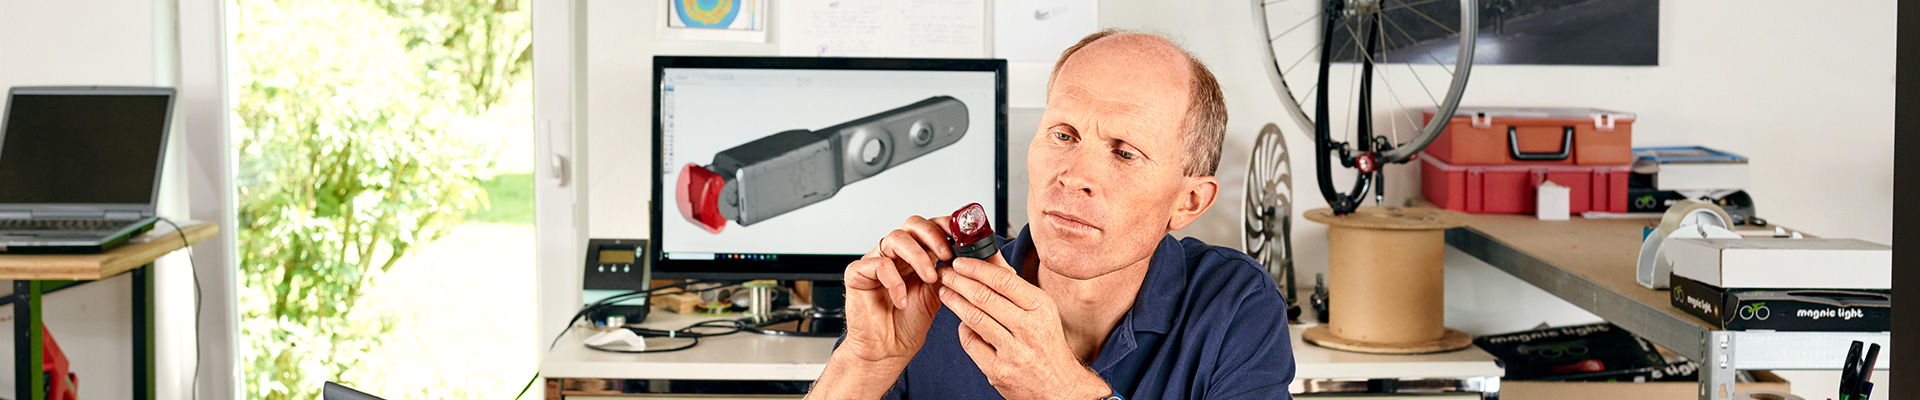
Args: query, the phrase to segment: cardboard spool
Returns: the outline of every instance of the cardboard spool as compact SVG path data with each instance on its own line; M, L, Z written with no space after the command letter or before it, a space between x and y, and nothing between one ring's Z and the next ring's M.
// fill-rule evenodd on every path
M1360 207L1349 215L1337 216L1325 208L1308 211L1303 215L1309 220L1329 225L1330 266L1328 275L1329 323L1311 328L1302 333L1302 340L1324 347L1354 352L1384 354L1419 354L1455 350L1471 345L1471 338L1464 333L1444 327L1444 230L1467 225L1469 214L1433 208L1395 207Z

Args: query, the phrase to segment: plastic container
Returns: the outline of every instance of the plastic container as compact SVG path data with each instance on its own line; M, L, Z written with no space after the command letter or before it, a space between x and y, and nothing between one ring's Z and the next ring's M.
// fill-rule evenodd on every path
M1585 108L1535 108L1459 107L1446 127L1423 152L1453 165L1630 165L1634 160L1631 147L1631 126L1636 116L1631 113ZM1434 118L1435 109L1423 110L1423 123Z
M1627 187L1631 166L1528 165L1471 166L1450 164L1428 154L1422 154L1422 194L1429 201L1444 209L1473 213L1525 214L1536 212L1536 189L1542 182L1549 181L1570 188L1569 214L1576 214L1592 211L1607 212L1627 212Z

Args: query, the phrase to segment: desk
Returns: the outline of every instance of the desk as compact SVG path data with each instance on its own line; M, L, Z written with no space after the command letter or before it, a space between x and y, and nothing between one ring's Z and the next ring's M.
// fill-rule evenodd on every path
M1734 391L1735 370L1841 370L1848 344L1854 340L1889 345L1888 332L1793 332L1717 330L1670 304L1669 291L1646 289L1634 279L1642 229L1654 221L1639 219L1615 220L1574 218L1568 221L1540 221L1531 216L1479 214L1468 226L1447 231L1448 244L1653 342L1700 362L1700 399L1722 399ZM1891 352L1883 349L1879 370L1891 367Z
M652 354L618 354L584 348L571 332L542 360L540 371L545 380L545 399L556 400L573 396L629 396L666 395L683 390L677 386L739 390L729 395L799 395L822 373L836 338L799 338L742 333L706 339L697 347L679 352ZM1298 370L1290 391L1299 394L1367 393L1451 394L1456 397L1479 398L1496 396L1503 371L1494 357L1474 347L1451 352L1426 355L1378 355L1343 352L1306 344L1300 340L1300 332L1310 326L1296 325L1289 329ZM705 317L676 314L656 309L643 326L659 329L677 329L701 321L734 317Z
M63 255L0 255L0 279L13 280L13 294L0 299L0 305L11 303L15 308L15 361L17 399L39 400L45 398L46 375L42 373L42 302L44 295L78 285L131 272L133 281L131 297L133 336L133 392L136 398L155 399L154 357L154 283L151 265L155 259L193 243L198 243L214 236L219 228L212 223L196 223L182 226L188 243L182 243L179 234L163 223L153 231L103 253ZM81 349L69 347L65 349L69 354Z

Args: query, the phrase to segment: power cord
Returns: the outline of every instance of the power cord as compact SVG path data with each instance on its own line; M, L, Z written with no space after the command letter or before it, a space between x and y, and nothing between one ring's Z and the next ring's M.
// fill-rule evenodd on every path
M158 220L171 226L180 237L183 247L187 252L191 277L194 287L194 343L195 359L194 370L190 387L190 398L198 400L198 378L202 369L202 355L200 330L202 311L202 288L198 276L197 265L194 260L191 242L180 227L169 219L162 217Z

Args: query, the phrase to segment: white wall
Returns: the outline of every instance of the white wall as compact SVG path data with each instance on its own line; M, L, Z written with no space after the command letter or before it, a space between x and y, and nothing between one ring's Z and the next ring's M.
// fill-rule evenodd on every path
M29 85L104 85L177 86L179 63L175 3L167 0L8 1L0 1L0 54L8 55L0 65L0 88ZM130 276L124 275L49 295L45 305L46 325L66 352L83 383L78 394L87 398L131 398L132 357ZM156 389L162 398L186 398L193 360L192 281L184 253L177 253L161 259L156 266ZM188 220L183 121L176 117L171 133L159 202L160 215L177 220ZM12 361L0 365L0 392L10 397L15 387ZM0 324L0 346L11 360L13 342L12 323ZM0 308L0 318L12 321L12 307Z
M1637 113L1635 145L1707 144L1752 157L1754 199L1763 218L1829 236L1852 237L1888 244L1891 240L1895 1L1850 2L1845 8L1822 3L1774 0L1755 2L1662 1L1660 67L1476 66L1464 104L1597 107ZM645 238L648 232L647 210L651 55L776 55L779 36L764 44L659 41L654 33L659 3L651 0L588 0L586 72L592 84L579 87L586 92L587 204L588 236L600 238ZM1239 247L1239 201L1249 145L1261 124L1288 121L1261 67L1260 41L1247 1L1109 1L1101 1L1100 25L1169 33L1209 66L1222 82L1231 117L1219 178L1225 183L1221 202L1182 234L1229 247ZM1598 319L1458 252L1449 254L1448 317L1453 325L1479 334L1522 329L1541 322L1572 323ZM1296 217L1295 245L1301 283L1326 269L1325 227ZM1312 144L1307 133L1289 130L1286 140L1297 153L1294 175L1299 211L1323 207L1305 148ZM1043 63L1012 63L1012 107L1040 107L1049 66ZM1390 169L1392 198L1406 198L1416 172L1404 167ZM1032 125L1010 124L1009 142L1019 143L1032 132ZM576 263L542 266L549 278L575 267ZM1010 198L1024 198L1024 185L1015 183ZM1806 379L1830 379L1832 373L1814 373ZM561 294L542 293L543 302L555 301ZM1832 396L1807 390L1808 398Z

